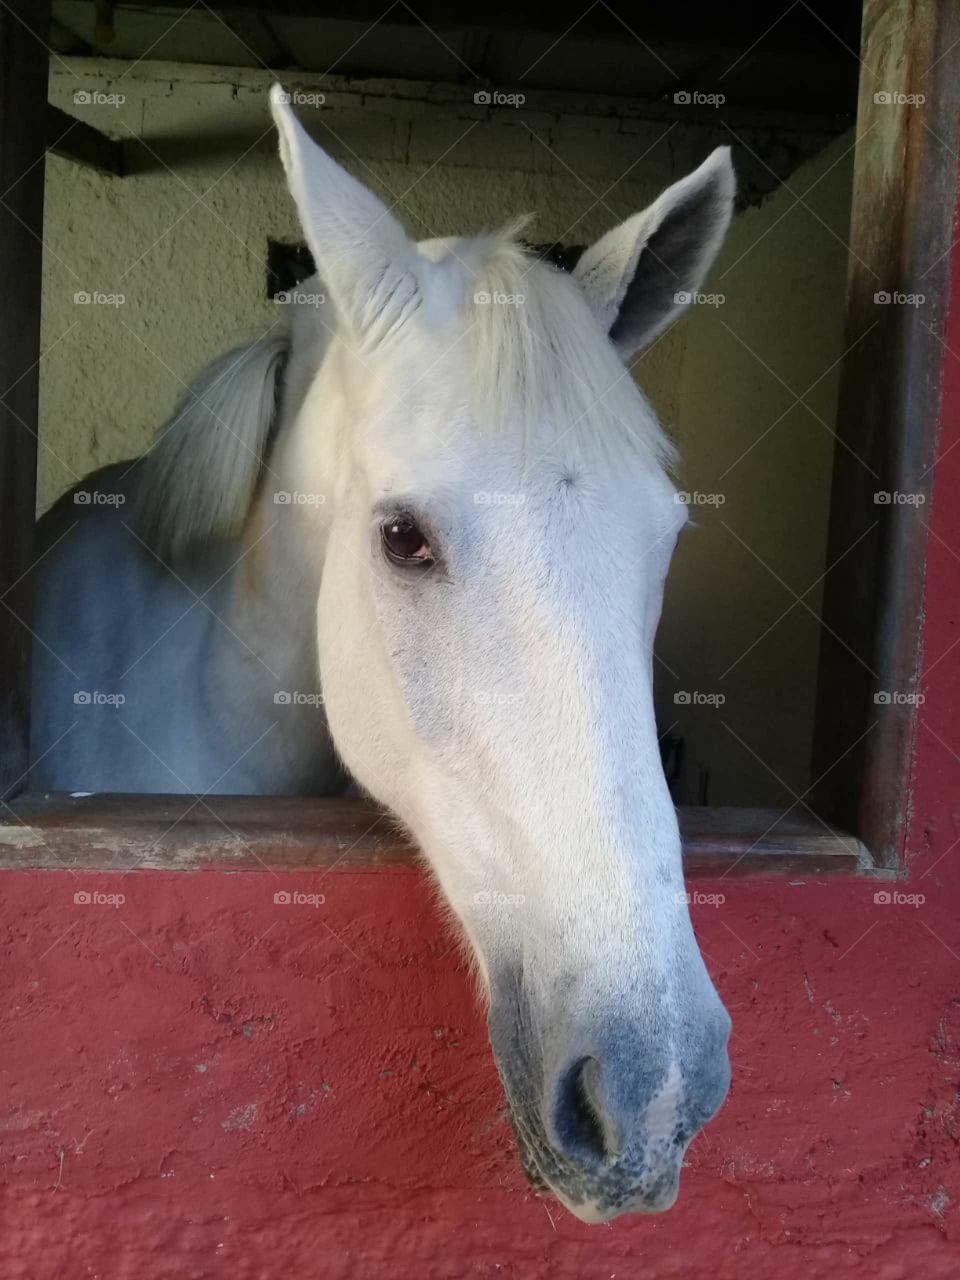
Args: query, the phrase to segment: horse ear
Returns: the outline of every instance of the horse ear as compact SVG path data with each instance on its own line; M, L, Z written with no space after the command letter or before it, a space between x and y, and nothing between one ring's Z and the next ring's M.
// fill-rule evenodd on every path
M281 158L290 191L319 274L328 289L335 305L361 336L382 336L419 301L420 257L412 240L386 207L370 190L357 181L309 137L290 108L290 97L278 83L273 85L270 96L271 112L279 133Z
M732 215L735 181L729 147L718 147L696 170L664 191L653 204L604 235L583 253L573 273L580 284L596 317L626 360L663 331L691 301L691 296L698 290L721 245Z

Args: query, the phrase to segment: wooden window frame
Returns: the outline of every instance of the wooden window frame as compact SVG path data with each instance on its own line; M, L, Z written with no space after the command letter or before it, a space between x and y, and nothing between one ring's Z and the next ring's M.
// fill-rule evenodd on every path
M957 167L943 162L960 144L960 88L949 52L960 40L960 11L953 0L865 0L848 282L846 344L840 384L816 709L812 810L681 808L680 819L687 869L694 873L758 872L896 874L901 864L917 703L901 695L917 691L926 528L941 407L941 377L951 254L928 266L930 247L953 244ZM48 2L16 0L0 8L0 256L0 385L9 389L0 399L0 808L0 866L45 869L68 866L92 869L228 867L232 869L415 866L415 852L387 816L362 801L262 797L42 796L22 790L29 769L30 595L35 502L44 153L48 144L46 103ZM875 292L925 293L925 307L876 306ZM113 173L116 156L83 127L82 150ZM922 496L919 503L878 507L873 496L883 490ZM876 100L876 94L924 95L922 106Z

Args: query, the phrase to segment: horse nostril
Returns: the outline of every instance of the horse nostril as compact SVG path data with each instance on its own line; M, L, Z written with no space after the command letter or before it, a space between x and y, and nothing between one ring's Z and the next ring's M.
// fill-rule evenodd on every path
M600 1065L596 1059L587 1057L576 1061L560 1079L553 1111L553 1128L558 1146L570 1158L582 1165L597 1165L605 1162L616 1153L599 1095L599 1081Z

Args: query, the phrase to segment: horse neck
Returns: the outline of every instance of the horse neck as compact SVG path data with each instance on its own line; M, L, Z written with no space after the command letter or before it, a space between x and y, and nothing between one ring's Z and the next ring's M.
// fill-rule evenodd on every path
M310 463L304 456L299 397L286 397L270 454L266 459L243 536L239 559L231 575L230 607L239 627L257 637L256 652L261 653L261 645L270 650L263 659L295 689L314 690L319 680L316 650L316 612L326 541L323 523L324 505L318 480L310 475Z
M316 651L316 610L325 541L321 520L322 504L300 501L305 491L310 492L309 464L304 455L299 412L323 344L294 341L285 373L281 412L240 543L232 555L232 566L224 581L224 597L231 627L285 683L282 687L311 690L319 684Z
M329 341L329 324L315 306L292 305L289 323L289 349L284 370L279 414L243 535L240 561L236 569L236 608L264 615L269 630L276 633L278 617L298 622L308 615L311 641L315 627L315 607L322 564L322 540L317 533L317 507L306 506L293 500L309 484L310 460L304 456L300 411ZM314 275L300 287L309 293L322 298L322 282ZM292 499L286 503L281 500L284 494ZM278 615L272 611L277 608L284 610Z

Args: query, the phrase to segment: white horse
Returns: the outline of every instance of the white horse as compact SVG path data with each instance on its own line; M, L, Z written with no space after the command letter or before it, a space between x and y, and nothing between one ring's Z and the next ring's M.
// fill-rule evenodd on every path
M288 183L330 301L298 311L275 429L273 403L283 347L268 340L210 370L156 449L125 480L140 509L85 507L82 534L66 532L75 506L57 513L39 606L39 648L36 747L48 785L278 791L333 786L337 772L327 730L350 774L403 821L423 850L468 941L489 1006L490 1035L527 1174L589 1223L673 1204L686 1145L719 1107L727 1091L729 1019L708 977L688 918L677 823L659 761L652 689L652 647L668 565L686 514L666 473L672 450L623 362L665 329L702 281L730 221L735 180L726 148L589 249L569 276L529 257L507 233L415 244L385 206L309 140L276 88L272 102ZM78 678L84 691L129 692L125 705L71 704ZM324 706L273 701L276 690L318 694Z

